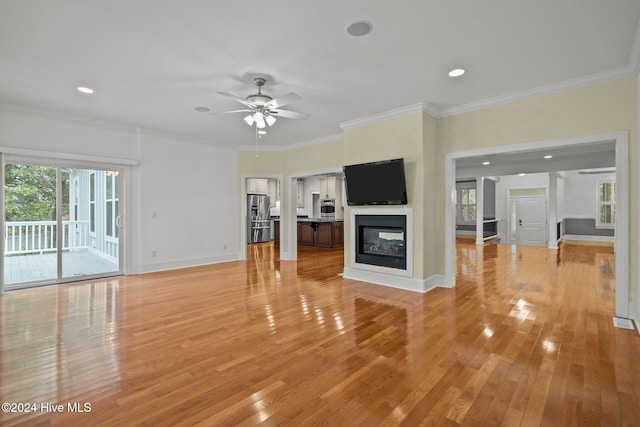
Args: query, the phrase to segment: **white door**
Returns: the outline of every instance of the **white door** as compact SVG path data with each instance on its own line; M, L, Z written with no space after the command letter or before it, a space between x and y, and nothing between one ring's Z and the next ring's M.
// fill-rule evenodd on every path
M539 246L547 246L547 214L546 197L513 197L510 204L511 208L511 232L512 242L518 245Z

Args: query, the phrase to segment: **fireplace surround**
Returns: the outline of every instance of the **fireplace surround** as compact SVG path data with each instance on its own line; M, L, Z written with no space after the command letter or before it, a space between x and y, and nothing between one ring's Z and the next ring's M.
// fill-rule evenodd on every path
M355 257L357 263L406 270L407 241L406 222L406 215L355 215Z
M351 237L349 246L350 260L348 271L349 275L360 280L371 281L382 284L387 281L394 282L394 278L404 279L413 277L413 210L409 208L401 208L365 207L351 209L350 216L350 233Z

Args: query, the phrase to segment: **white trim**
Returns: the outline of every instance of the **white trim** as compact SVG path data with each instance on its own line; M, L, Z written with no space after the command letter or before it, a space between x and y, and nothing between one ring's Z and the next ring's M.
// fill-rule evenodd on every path
M195 267L221 263L236 261L241 259L239 253L229 253L231 254L218 255L207 257L186 259L168 262L156 263L138 266L138 271L142 274L163 271L172 270Z
M345 268L342 276L346 279L350 279L400 289L415 292L425 293L436 287L447 287L445 284L444 276L440 275L434 275L426 279L419 279L411 277L404 277L377 272L364 270L353 268Z
M631 77L635 75L634 71L631 66L626 66L620 68L577 78L563 81L542 86L535 88L477 101L440 110L440 117L446 117L517 102L524 101L543 96L555 94L567 91Z
M350 263L351 269L364 270L371 272L379 273L391 276L399 276L413 278L413 263L414 251L413 228L413 208L353 208L350 212L350 247L347 249L351 252ZM406 245L405 249L406 265L406 269L399 269L359 263L355 259L355 247L356 237L355 235L356 231L355 222L358 215L402 215L406 217Z
M628 197L629 187L628 142L629 132L625 130L573 137L546 140L446 153L445 158L445 193L452 197L455 184L456 160L468 157L473 157L485 155L532 151L573 146L578 147L582 144L588 144L608 142L615 143L616 157L616 180L618 184L618 205L616 221L618 231L615 237L615 274L617 282L615 300L615 315L619 317L628 317L629 307L629 206ZM445 200L445 272L446 280L455 285L455 227L453 218L453 208L455 200ZM637 233L634 238L638 238Z
M86 165L87 162L101 165L107 164L123 166L136 166L140 164L137 160L99 156L77 154L73 153L57 152L30 149L5 146L0 146L0 152L1 152L15 156L23 156L38 159L44 159L50 162L53 160L78 161Z
M283 187L284 182L284 178L282 174L257 174L253 175L241 175L240 191L241 205L241 218L239 254L237 259L246 261L247 238L246 234L247 222L247 196L247 188L246 183L247 179L257 178L260 179L277 179L281 188ZM282 192L281 190L280 241L283 242L284 231L282 226L283 222L283 218L286 218L286 212L283 216L284 211L282 208ZM284 257L286 253L284 250L284 245L280 244L280 259L284 260L289 259Z
M420 103L415 104L390 110L362 118L339 123L340 127L344 130L362 126L386 120L417 113L424 113L425 109L424 104Z
M636 303L631 303L629 306L629 318L633 320L637 330L640 336L640 305Z
M614 236L605 236L583 235L577 235L565 234L559 241L582 241L605 242L611 242L611 243L615 242Z

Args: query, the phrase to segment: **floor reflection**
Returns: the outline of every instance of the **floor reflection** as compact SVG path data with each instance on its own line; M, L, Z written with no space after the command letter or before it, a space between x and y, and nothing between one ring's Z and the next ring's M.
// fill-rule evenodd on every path
M35 396L47 396L53 402L73 401L79 395L90 396L92 392L108 384L112 392L118 392L116 385L121 376L119 359L118 308L120 295L117 281L103 281L94 283L66 285L9 292L0 299L0 316L2 320L2 371L0 375L2 386L0 393L3 402L22 402L33 401Z

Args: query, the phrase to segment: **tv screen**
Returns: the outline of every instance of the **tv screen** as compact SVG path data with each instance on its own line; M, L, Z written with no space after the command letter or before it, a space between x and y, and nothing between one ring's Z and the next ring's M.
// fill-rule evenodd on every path
M402 205L407 204L406 185L404 167L404 159L395 159L361 164L349 165L343 167L347 199L348 206L367 205Z

